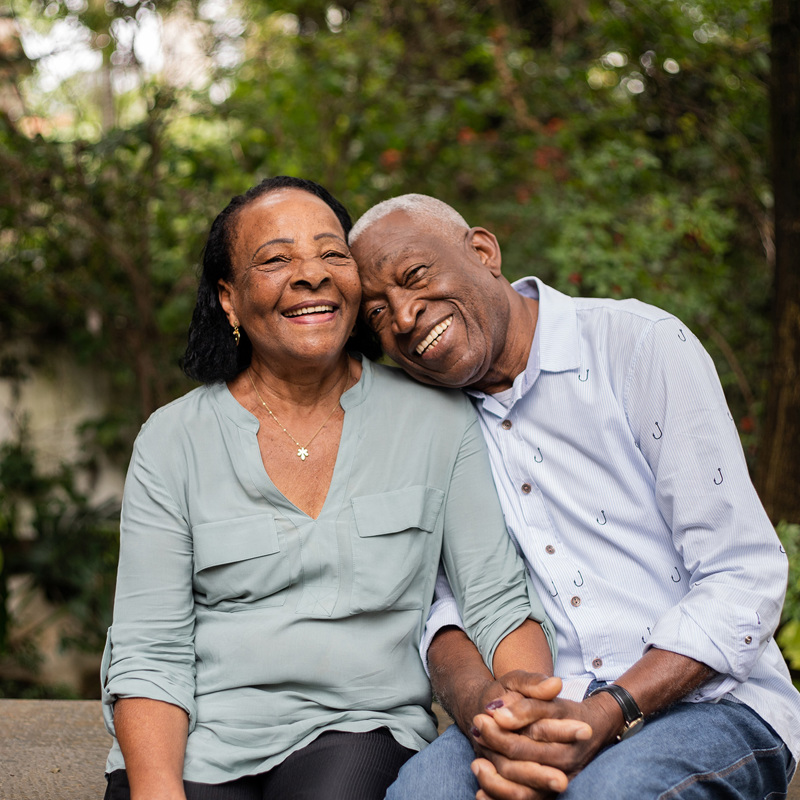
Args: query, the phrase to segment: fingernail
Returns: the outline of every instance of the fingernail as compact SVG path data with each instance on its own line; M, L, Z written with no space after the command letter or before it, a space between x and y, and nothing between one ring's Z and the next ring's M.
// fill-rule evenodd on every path
M551 790L556 792L560 791L561 787L560 783L556 780L552 780L549 784L549 786Z
M470 732L473 737L476 738L480 738L481 734L479 730L476 726L473 725Z
M497 699L492 701L485 706L486 710L491 711L496 710L504 706L502 699Z
M474 775L477 777L479 770L477 765L473 762L470 766L470 768Z

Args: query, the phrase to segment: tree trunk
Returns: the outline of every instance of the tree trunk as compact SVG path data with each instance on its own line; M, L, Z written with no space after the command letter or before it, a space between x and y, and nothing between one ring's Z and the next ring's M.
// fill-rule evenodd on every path
M774 191L775 255L773 357L764 434L759 453L756 480L761 498L773 523L783 520L800 524L800 4L795 0L773 0L771 83L770 87L772 162Z

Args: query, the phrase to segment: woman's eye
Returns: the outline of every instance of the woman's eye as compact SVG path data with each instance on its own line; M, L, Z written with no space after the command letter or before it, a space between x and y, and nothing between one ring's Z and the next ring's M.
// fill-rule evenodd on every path
M330 251L326 253L325 252L324 257L327 258L346 259L350 257L349 254L336 251Z

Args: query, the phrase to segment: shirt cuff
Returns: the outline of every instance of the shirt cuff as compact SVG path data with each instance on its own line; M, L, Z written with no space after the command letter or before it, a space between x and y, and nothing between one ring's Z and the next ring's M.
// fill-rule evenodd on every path
M699 601L703 598L697 597L698 603L689 603L685 600L665 613L658 621L653 630L647 649L654 647L677 653L702 662L723 677L732 679L726 691L747 680L759 657L763 645L761 637L768 638L768 634L755 611L731 603L727 605L724 612L717 604L710 603L698 612ZM724 620L724 627L715 624L716 620Z
M740 682L728 675L718 675L694 690L681 700L686 702L699 703L713 703L724 697L740 685Z
M585 698L586 692L592 680L591 676L578 678L562 679L562 688L557 697L576 702L580 702Z
M196 725L197 709L195 698L189 687L171 684L165 688L149 679L130 674L109 679L108 675L111 662L112 638L112 628L109 627L100 670L102 710L105 727L111 735L116 737L114 721L114 705L118 699L133 698L142 698L156 700L180 707L186 712L189 718L189 734L193 731Z
M461 619L455 598L450 596L435 601L430 610L420 646L420 654L426 674L430 677L427 654L432 641L438 632L445 627L456 627L465 632L464 624Z

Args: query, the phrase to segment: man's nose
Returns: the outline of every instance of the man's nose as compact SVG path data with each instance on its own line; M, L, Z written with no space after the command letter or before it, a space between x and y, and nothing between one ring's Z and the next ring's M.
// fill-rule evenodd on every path
M393 307L392 322L392 330L395 335L401 335L410 333L414 330L417 320L423 309L423 303L419 300L415 298L403 298L390 303Z

